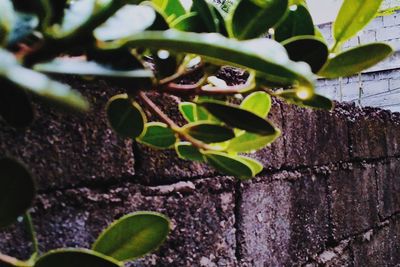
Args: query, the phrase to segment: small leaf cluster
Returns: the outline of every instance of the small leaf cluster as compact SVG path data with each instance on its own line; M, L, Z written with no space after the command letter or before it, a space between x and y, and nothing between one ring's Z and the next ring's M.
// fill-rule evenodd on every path
M118 267L124 266L124 262L130 261L143 256L153 251L163 243L167 236L170 230L170 223L169 219L162 215L154 212L136 212L122 217L114 222L102 232L92 246L91 250L87 249L58 249L41 254L39 250L35 233L28 210L32 204L36 193L34 181L30 173L22 163L10 158L2 158L0 161L0 229L16 222L19 217L25 215L23 219L29 228L34 246L34 252L29 260L25 261L18 260L14 258L0 254L0 265L26 267L82 266L104 267L113 266Z
M0 0L0 54L1 116L16 127L24 127L34 118L28 96L33 93L59 104L82 111L88 110L88 104L82 96L67 85L51 80L47 75L69 75L100 78L125 89L126 93L112 97L105 108L110 125L121 137L129 138L158 149L175 149L180 158L205 162L223 173L246 179L257 175L262 169L261 164L241 154L255 152L272 143L280 135L280 131L267 118L272 96L300 106L329 110L334 106L330 100L313 92L316 77L332 78L353 75L374 65L392 53L392 47L382 43L373 43L342 51L342 45L361 30L375 15L383 0L345 0L333 27L334 44L329 46L314 24L304 0L249 0L225 1L219 5L207 0L195 0L189 8L179 0L114 0L43 1ZM180 126L170 118L148 96L148 92L183 96L191 101L181 103L179 108L187 121L186 125ZM218 78L220 67L226 65L241 68L249 73L248 80L243 84L228 85L229 81ZM148 122L146 111L157 116L159 120ZM200 78L184 84L188 77L200 75ZM232 96L243 101L238 104L231 104Z

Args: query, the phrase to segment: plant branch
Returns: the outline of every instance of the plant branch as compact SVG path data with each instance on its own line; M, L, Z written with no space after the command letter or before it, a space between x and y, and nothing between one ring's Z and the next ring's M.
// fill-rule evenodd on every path
M177 72L174 74L159 81L159 85L164 85L169 83L185 75L188 75L194 72L199 70L200 68L204 67L204 63L203 62L198 65L197 66L190 69L189 70L185 69L185 66L180 66Z
M32 218L29 212L26 212L24 216L24 221L28 230L32 244L33 248L33 253L32 258L35 258L39 253L39 247L35 229L33 223Z
M4 263L8 265L20 267L30 267L34 265L28 262L24 262L17 259L13 257L0 253L0 263Z
M152 100L148 98L144 92L140 91L138 95L139 97L143 102L150 110L153 113L159 117L161 121L168 125L178 136L185 140L189 142L194 146L200 149L210 150L214 150L216 149L194 138L182 131L182 129L163 112L158 107Z

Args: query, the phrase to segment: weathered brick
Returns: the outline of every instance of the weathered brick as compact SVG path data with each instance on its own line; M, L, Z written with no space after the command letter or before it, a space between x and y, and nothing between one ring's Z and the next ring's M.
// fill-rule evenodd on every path
M381 217L385 218L389 217L395 213L400 211L400 197L399 193L400 189L400 159L392 159L387 162L376 164L377 181L378 193L379 206L379 210Z
M353 266L353 261L351 249L349 240L344 240L336 246L332 248L327 249L314 258L314 261L304 266L307 267L315 267L319 266L330 267L348 267Z
M235 251L236 244L234 222L235 224L234 209L235 204L234 195L234 182L226 178L214 178L193 183L183 183L167 186L148 188L128 184L106 189L93 189L85 188L57 191L51 194L39 196L33 215L42 251L63 247L89 247L104 227L116 219L127 213L140 210L150 210L162 212L170 217L173 227L171 234L167 241L157 253L136 262L135 266L236 266ZM20 235L12 236L3 232L0 236L0 250L4 253L14 253L26 255L26 251L17 250L13 248L23 248Z
M366 164L345 164L336 168L332 168L329 179L329 186L332 230L333 238L338 241L355 234L371 228L378 222L378 209L375 167L374 165Z
M387 146L387 150L388 156L392 156L391 157L395 156L400 155L400 114L398 113L392 113L391 116L390 120L388 122L387 132L386 136Z
M108 181L114 178L129 177L134 174L134 160L131 140L121 140L107 125L104 109L107 99L119 91L100 81L83 81L78 78L63 80L79 90L85 95L92 105L91 111L86 114L70 114L55 110L42 103L35 104L36 118L32 125L26 130L16 130L5 125L3 121L0 121L0 157L11 156L24 162L36 177L39 189L59 188L75 186L79 184L84 184L94 181Z
M352 248L354 255L354 266L397 266L400 262L400 221L398 216L396 216L391 219L383 223L382 227L369 231L358 237L352 243Z
M302 172L283 172L268 178L258 179L259 182L249 182L243 184L239 206L239 219L238 223L239 237L239 252L242 266L288 266L299 265L305 262L314 254L324 249L324 245L328 237L328 212L326 194L326 184L323 175L315 174L310 171Z
M354 266L394 266L390 264L390 234L389 227L384 227L383 229L375 230L371 230L357 238L352 247L354 255Z
M390 113L378 109L368 108L361 110L354 110L352 121L350 125L350 142L352 146L352 157L360 159L378 158L387 156L387 146L386 142L387 122Z
M290 167L303 166L308 166L321 165L329 163L347 160L349 159L349 146L347 122L345 117L340 113L340 107L331 112L323 111L316 111L309 109L305 109L294 106L285 105L283 109L284 113L284 133L286 157L285 165Z

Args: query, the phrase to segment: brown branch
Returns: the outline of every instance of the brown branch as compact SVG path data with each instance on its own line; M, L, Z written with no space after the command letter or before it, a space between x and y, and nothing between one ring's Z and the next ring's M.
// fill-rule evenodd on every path
M188 70L181 66L176 73L159 81L159 85L164 85L169 83L183 76L188 75L196 71L197 71L203 67L204 67L204 63L202 61L200 64Z
M33 265L26 262L24 262L17 259L13 257L6 255L0 253L0 263L2 262L9 265L23 267L30 267Z
M139 97L143 102L149 109L150 111L159 117L161 121L168 125L178 136L185 140L189 142L194 146L200 149L210 150L214 150L216 149L198 140L183 132L181 128L173 121L162 111L158 107L152 100L148 98L146 94L144 92L140 91L138 95Z
M164 92L175 95L206 95L210 96L215 95L233 95L242 93L242 90L249 88L247 84L243 85L229 86L225 88L215 87L205 87L200 85L204 83L199 81L195 84L191 85L185 85L170 83L162 87L161 90Z

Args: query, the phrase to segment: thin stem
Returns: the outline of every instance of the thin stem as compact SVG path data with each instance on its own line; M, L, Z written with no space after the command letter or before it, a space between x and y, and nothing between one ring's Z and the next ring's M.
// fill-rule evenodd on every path
M3 254L0 253L0 263L4 263L8 265L22 267L30 267L34 265L28 262L24 262L17 259L13 257Z
M159 117L161 121L168 125L177 135L183 139L189 142L194 146L200 149L211 150L215 150L215 148L211 147L183 132L181 128L173 121L162 111L158 108L158 107L152 100L148 98L144 92L140 91L138 95L139 97L143 102L150 110L153 113Z
M198 70L204 66L204 63L202 63L197 66L193 68L188 70L183 66L179 67L178 71L172 75L163 79L159 81L159 85L164 85L169 83L185 75L188 75Z
M33 253L32 257L35 258L39 253L39 247L35 229L33 223L32 218L29 212L26 212L24 216L24 221L28 230L32 244L33 248Z

